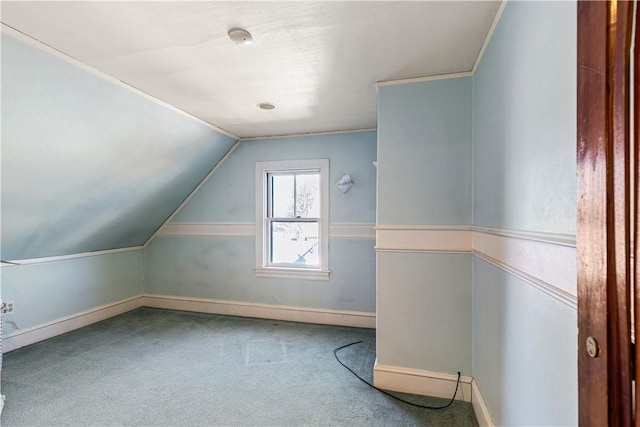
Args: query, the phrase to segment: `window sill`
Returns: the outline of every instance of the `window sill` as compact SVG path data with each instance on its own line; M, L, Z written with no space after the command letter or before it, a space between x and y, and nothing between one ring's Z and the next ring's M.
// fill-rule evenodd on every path
M329 277L330 271L326 271L313 269L291 268L271 267L255 267L256 277L271 278L282 278L308 280L328 281Z

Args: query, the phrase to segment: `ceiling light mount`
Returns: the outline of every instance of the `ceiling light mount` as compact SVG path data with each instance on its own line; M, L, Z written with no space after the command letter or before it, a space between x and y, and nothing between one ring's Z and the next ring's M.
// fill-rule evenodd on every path
M252 38L251 34L247 31L243 29L239 28L233 28L229 30L228 35L231 41L232 41L236 44L242 44L246 45L251 43L253 39Z
M277 108L277 107L274 103L268 102L263 102L258 104L257 103L257 107L263 110L273 110Z

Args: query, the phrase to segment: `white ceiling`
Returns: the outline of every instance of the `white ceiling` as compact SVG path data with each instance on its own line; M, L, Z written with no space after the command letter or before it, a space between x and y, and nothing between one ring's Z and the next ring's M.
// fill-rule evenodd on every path
M249 137L374 128L376 124L376 82L472 71L501 2L475 1L399 1L303 2L247 1L75 2L1 2L3 23L137 89L240 137ZM254 40L250 45L236 45L227 38L227 31L239 26L252 33ZM255 106L264 100L278 104L275 111L262 111Z

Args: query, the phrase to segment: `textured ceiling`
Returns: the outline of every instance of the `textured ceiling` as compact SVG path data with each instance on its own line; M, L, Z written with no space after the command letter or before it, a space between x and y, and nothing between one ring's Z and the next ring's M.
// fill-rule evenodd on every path
M355 2L225 2L213 1L119 2L12 2L2 1L2 23L92 67L239 137L264 136L372 128L376 127L376 82L471 71L501 2L470 1ZM252 33L255 42L248 46L235 45L227 37L228 29L241 26ZM279 107L272 111L259 110L255 105L264 101L275 102Z

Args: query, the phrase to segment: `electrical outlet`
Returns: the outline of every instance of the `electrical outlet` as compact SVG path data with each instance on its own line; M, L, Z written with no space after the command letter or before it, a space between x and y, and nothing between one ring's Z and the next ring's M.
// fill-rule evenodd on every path
M1 306L0 307L0 315L4 315L12 313L14 310L14 302L3 302Z

